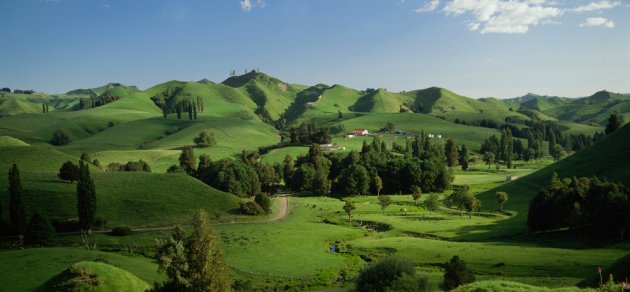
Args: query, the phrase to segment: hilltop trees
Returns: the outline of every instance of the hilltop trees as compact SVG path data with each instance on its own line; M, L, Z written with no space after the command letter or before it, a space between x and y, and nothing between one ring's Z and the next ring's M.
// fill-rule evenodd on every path
M214 132L213 132L206 130L201 131L198 136L193 139L193 141L197 147L211 147L215 145L216 145L216 141L214 137Z
M11 224L18 233L18 234L22 235L26 226L26 214L23 203L22 198L22 188L19 170L16 164L13 164L9 171L8 177L9 179L9 189L10 203L9 207Z
M65 145L70 143L70 135L66 131L62 129L57 129L53 134L52 138L50 142L53 145L58 146Z
M88 164L81 161L79 161L79 175L77 181L77 212L81 229L90 233L93 224L95 220L96 212L96 198L95 185L90 175Z
M621 127L621 123L617 115L612 113L608 120L608 123L606 127L605 132L607 135L615 131Z
M66 161L61 167L59 171L58 176L61 180L64 180L69 181L72 185L73 181L74 181L78 179L79 173L79 167L75 164L70 161Z
M203 210L198 210L193 219L193 233L186 238L184 231L181 227L177 227L171 236L157 241L156 254L159 264L159 270L166 272L168 278L166 282L154 285L153 291L231 291L231 279L229 275L229 267L224 260L224 252L220 245L220 237L216 235L209 222L207 213Z

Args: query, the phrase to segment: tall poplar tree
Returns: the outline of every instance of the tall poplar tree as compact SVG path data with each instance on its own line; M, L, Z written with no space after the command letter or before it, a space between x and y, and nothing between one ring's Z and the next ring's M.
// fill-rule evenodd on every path
M26 215L22 199L22 188L19 170L16 164L13 164L9 171L9 183L10 205L9 207L10 211L10 219L11 223L17 232L22 235L26 226Z
M89 168L89 164L79 160L79 175L77 181L77 211L79 219L79 224L81 229L90 233L93 222L94 224L96 213L96 195L94 182L90 175Z

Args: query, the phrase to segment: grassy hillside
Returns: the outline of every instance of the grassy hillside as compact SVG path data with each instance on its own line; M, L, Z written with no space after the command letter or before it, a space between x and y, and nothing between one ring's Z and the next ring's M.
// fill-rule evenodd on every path
M50 279L75 263L85 261L100 261L127 271L147 283L165 280L164 275L157 272L157 265L151 260L138 256L124 256L120 254L73 248L32 248L18 250L0 251L0 283L2 283L2 290L9 291L33 291L40 287Z
M586 291L575 287L555 288L549 288L543 287L524 284L522 283L506 281L497 281L487 280L485 281L480 281L476 282L466 285L459 287L453 291L462 292L470 291L483 292L500 291L509 292L528 291L551 292L563 292Z
M608 281L610 275L612 275L615 282L627 281L630 277L630 254L629 254L621 258L611 265L602 269L601 276L601 280L600 278L600 274L595 271L590 276L586 278L577 285L583 287L591 287L596 288L600 286L600 280L604 282Z
M145 291L150 288L149 284L130 273L117 267L102 262L83 261L74 264L59 274L48 281L37 290L40 291L57 291L61 290L68 291L119 291L124 292Z
M30 145L16 138L9 136L0 136L0 147L4 147L23 146L30 146Z
M404 111L411 111L412 104L409 97L405 95L390 92L384 89L378 89L361 96L353 106L353 111L359 112L380 113L398 113Z
M542 187L547 185L553 172L558 173L559 177L584 176L596 176L613 181L619 181L630 187L630 168L626 167L630 154L630 123L626 125L596 144L544 168L510 183L480 194L479 196L483 201L483 206L496 206L495 192L499 190L509 192L510 198L506 208L516 212L516 216L498 223L490 228L510 230L517 232L527 231L526 220L529 201ZM478 232L482 232L481 228Z

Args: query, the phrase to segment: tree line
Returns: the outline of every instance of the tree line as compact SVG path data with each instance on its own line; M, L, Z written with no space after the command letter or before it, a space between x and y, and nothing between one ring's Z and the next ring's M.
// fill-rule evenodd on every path
M560 228L570 228L573 232L605 237L618 237L622 242L630 225L630 191L622 183L610 182L594 177L574 177L560 179L557 174L553 173L549 185L540 190L536 196L530 201L527 223L531 231L545 231Z

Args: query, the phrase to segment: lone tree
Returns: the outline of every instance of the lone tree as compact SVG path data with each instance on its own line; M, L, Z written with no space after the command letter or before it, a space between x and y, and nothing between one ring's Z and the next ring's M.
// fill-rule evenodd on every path
M156 283L153 290L158 291L231 291L231 280L229 274L229 269L224 259L224 252L220 245L220 239L214 232L210 225L207 213L200 209L193 218L193 233L187 238L182 227L177 227L169 238L157 240L156 253L159 264L159 270L165 272L168 279L163 283Z
M16 164L13 164L12 168L10 168L8 176L9 178L10 209L10 220L12 225L15 229L20 235L24 234L24 230L26 226L26 215L22 199L22 188L19 170Z
M215 146L216 145L216 141L214 137L214 132L206 130L201 131L198 136L193 139L193 141L197 147L202 147L202 148Z
M79 223L81 230L86 231L90 234L92 225L95 221L96 209L96 200L95 185L90 175L88 164L81 161L79 161L79 175L77 181L77 212L79 219Z
M182 151L179 157L180 166L190 175L194 175L195 171L195 162L194 151L192 147L193 146L185 146L182 150Z
M458 257L460 256L454 256L449 262L445 264L445 268L444 281L443 283L446 290L451 290L456 288L464 284L471 283L475 281L475 277L473 273L466 266L465 262Z
M374 188L377 192L377 195L380 196L380 192L383 188L383 182L380 176L376 175L372 180L373 186L374 184Z
M621 127L621 123L617 115L615 114L611 114L611 116L609 117L607 126L605 130L606 135L610 134L615 131Z
M508 201L509 197L508 193L500 191L498 192L496 192L496 197L500 207L500 211L503 211L504 204Z
M416 206L418 206L418 201L420 200L422 193L421 187L419 186L412 186L412 197Z
M392 202L390 197L386 195L383 195L378 197L380 206L381 206L382 211L383 215L385 210Z
M483 160L488 166L489 169L491 165L494 164L495 160L495 154L491 152L487 151L489 152L484 153Z
M425 203L425 207L431 212L434 212L439 210L439 198L437 194L431 194L424 203Z
M71 185L76 179L77 181L79 174L79 167L75 164L70 161L66 161L61 167L58 174L58 177L62 180L70 181Z
M351 200L347 199L343 207L344 211L348 214L348 220L351 221L352 212L356 209L355 205L354 204Z
M57 146L69 144L70 142L70 136L66 131L62 129L59 129L54 132L51 140L50 143Z

